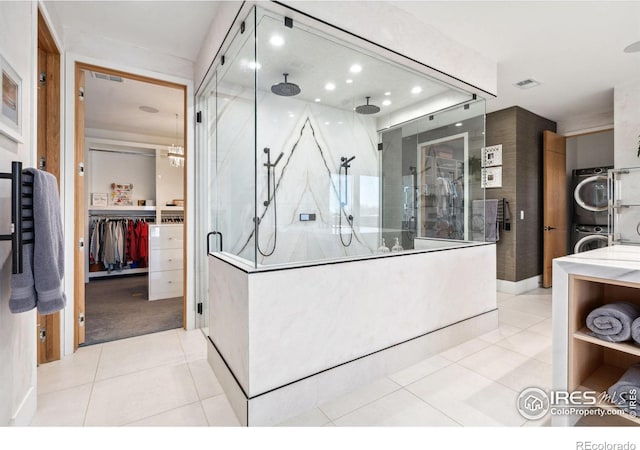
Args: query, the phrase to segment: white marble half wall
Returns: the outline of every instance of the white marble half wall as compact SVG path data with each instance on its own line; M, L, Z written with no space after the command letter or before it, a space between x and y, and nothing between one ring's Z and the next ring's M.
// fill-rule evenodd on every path
M258 264L271 264L373 254L377 246L380 209L378 136L374 118L354 113L350 108L340 109L263 92L258 92L257 125L257 151L253 152L253 119L253 108L245 90L228 88L232 98L219 112L217 175L220 199L219 220L221 230L225 236L225 250L254 261L253 188L257 182L257 214L260 219L259 242L262 253L270 253L277 238L276 249L271 256L265 257L258 253ZM349 214L354 215L353 238L348 248L341 243L339 233L339 195L338 175L341 157L355 157L350 166L347 205L342 216L343 241L349 243L351 231L346 219ZM268 197L265 147L270 149L272 163L283 152L283 156L275 170L277 189L275 200L266 209L263 203ZM300 221L300 214L315 214L316 221ZM277 206L277 237L275 231L274 210ZM257 163L257 178L253 168Z

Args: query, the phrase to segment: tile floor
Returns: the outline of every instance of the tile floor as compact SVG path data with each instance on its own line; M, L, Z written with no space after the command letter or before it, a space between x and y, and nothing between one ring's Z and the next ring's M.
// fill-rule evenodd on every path
M521 295L498 294L500 328L434 356L285 422L282 426L531 426L548 425L546 421L528 422L519 415L515 407L517 396L523 388L533 386L549 389L551 380L551 290L537 289ZM74 355L38 368L38 408L32 426L235 426L239 425L225 396L206 360L206 342L200 331L171 330L164 332L80 348Z

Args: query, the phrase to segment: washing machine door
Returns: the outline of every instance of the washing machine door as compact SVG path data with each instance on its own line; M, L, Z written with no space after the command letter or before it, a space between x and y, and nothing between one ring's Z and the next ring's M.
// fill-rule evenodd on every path
M608 246L608 237L605 235L589 235L582 238L577 241L574 247L574 253L584 252Z
M603 175L594 175L584 179L577 184L574 191L574 198L577 204L578 205L588 211L597 212L607 211L608 207L607 188L607 176Z

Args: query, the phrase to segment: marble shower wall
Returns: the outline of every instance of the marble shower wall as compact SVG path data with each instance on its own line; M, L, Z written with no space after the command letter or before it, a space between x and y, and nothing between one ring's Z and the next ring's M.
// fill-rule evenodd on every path
M271 256L265 257L257 253L259 265L329 259L348 256L373 254L378 246L380 206L379 168L375 119L316 103L312 104L289 97L280 97L264 92L258 92L257 127L257 153L253 152L253 109L250 100L251 91L238 90L233 101L229 101L219 110L217 178L217 187L221 206L218 211L221 229L225 235L225 250L249 260L254 261L254 164L257 164L257 214L260 219L259 246L263 253L270 253L275 242L276 248ZM353 238L349 248L342 245L339 234L338 170L341 156L356 156L349 169L349 202L342 215L343 241L349 242L349 230L346 215L354 215ZM271 148L272 163L282 151L283 156L275 170L276 190L275 202L266 207L262 204L267 198L267 176L265 147ZM316 214L316 221L300 221L300 214ZM277 212L277 234L274 225L274 212Z

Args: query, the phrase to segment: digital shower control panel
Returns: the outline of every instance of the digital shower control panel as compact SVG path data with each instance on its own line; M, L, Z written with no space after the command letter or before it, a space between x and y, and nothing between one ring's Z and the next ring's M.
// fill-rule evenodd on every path
M299 215L300 221L315 221L316 219L316 214L314 213L309 213L305 214L301 214Z

